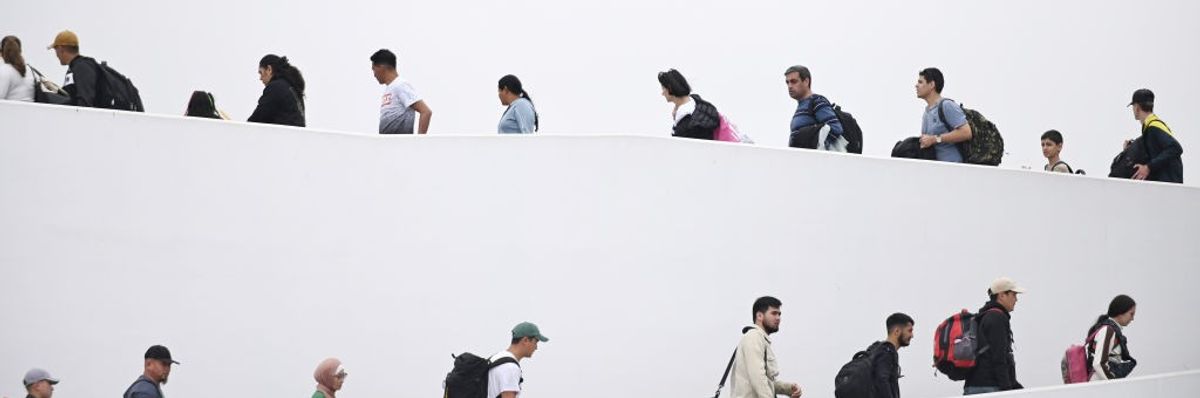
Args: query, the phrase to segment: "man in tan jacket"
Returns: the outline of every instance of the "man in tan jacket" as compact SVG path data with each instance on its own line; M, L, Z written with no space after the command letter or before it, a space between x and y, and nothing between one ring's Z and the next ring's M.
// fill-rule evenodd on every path
M788 395L792 398L799 398L802 393L800 387L795 383L785 382L777 380L779 373L778 368L768 335L778 332L781 318L781 302L774 297L764 296L755 301L752 312L755 326L744 333L735 355L731 391L733 398L773 398L777 395Z

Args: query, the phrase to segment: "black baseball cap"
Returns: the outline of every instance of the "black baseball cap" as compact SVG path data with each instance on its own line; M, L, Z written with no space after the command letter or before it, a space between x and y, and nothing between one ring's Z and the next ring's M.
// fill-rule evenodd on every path
M1137 90L1133 93L1131 103L1127 106L1131 106L1134 104L1151 104L1154 102L1155 96L1153 92L1148 89L1143 88Z
M170 351L165 346L159 345L154 345L147 350L144 357L146 359L152 359L175 364L181 364L177 361L173 360Z

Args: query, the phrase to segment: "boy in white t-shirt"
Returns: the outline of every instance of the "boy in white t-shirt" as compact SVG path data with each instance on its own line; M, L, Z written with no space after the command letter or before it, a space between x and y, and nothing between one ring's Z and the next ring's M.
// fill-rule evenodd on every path
M432 111L425 103L408 82L398 76L396 69L396 58L395 54L386 49L381 49L371 56L372 68L376 80L381 84L385 85L380 111L379 134L412 134L414 125L416 121L416 114L420 112L419 134L427 134L432 115Z
M489 363L494 363L503 360L507 362L491 368L488 372L488 398L516 398L520 393L523 380L522 373L519 362L525 358L530 358L538 348L538 342L548 342L549 339L542 335L535 324L528 322L523 322L513 327L511 344L509 348L496 354L489 358Z

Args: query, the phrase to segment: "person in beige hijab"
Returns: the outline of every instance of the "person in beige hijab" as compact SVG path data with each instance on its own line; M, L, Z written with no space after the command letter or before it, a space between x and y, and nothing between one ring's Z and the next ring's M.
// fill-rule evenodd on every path
M341 389L347 374L342 365L341 361L335 358L329 358L322 361L318 366L314 372L314 378L317 382L316 390L311 398L336 398L335 393Z

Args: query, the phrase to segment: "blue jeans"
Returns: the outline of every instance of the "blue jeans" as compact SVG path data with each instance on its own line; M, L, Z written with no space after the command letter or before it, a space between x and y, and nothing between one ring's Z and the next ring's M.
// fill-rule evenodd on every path
M1002 391L999 387L982 386L969 386L964 388L964 395L971 395L989 393Z

